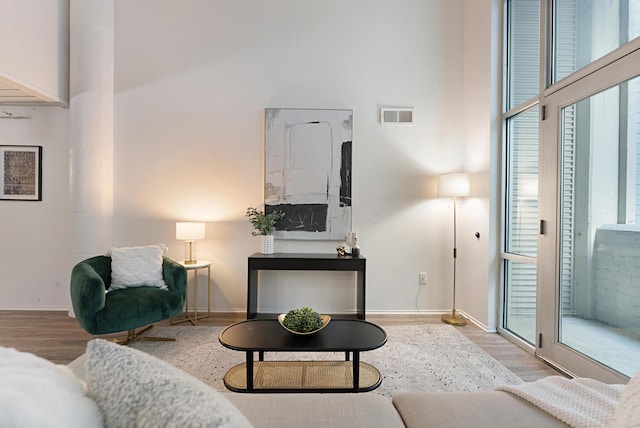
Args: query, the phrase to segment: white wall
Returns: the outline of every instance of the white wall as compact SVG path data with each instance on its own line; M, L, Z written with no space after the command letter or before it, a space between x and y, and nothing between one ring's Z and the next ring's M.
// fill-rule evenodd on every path
M484 129L477 140L465 128L465 115L473 106L465 103L465 93L474 82L464 67L474 67L475 56L463 55L469 41L462 28L471 19L465 9L471 0L327 1L317 3L282 0L269 2L136 0L116 2L115 20L114 175L114 205L113 246L165 242L176 260L183 257L183 244L175 240L175 220L206 220L208 238L198 243L198 258L212 260L213 306L216 310L244 310L246 302L246 257L259 249L259 241L250 235L251 227L244 215L247 207L263 203L264 107L320 108L350 108L354 113L353 230L358 233L363 255L367 257L367 307L368 311L408 312L448 310L451 306L451 203L435 198L437 174L467 169L486 186L486 161L470 164L466 152L489 150ZM260 306L268 310L283 310L299 304L351 308L351 274L332 274L335 285L316 274L272 274L263 279L275 297L261 299ZM460 263L466 271L462 287L486 290L486 241L476 241L473 232L486 233L487 200L466 200L459 218L463 223L468 211L474 211L462 245L473 248L474 258ZM381 105L414 106L416 125L412 127L380 126L377 117ZM276 251L334 252L338 241L276 241ZM39 307L16 289L0 307ZM473 299L459 296L459 310L473 305L475 319L487 319L486 306L475 309ZM429 274L429 285L418 294L418 274L421 270ZM489 85L482 65L478 86ZM481 110L472 122L482 124L486 110ZM67 300L68 289L63 289L60 302ZM482 38L473 47L486 48ZM10 256L9 245L0 255ZM3 271L8 262L0 256ZM199 302L206 301L203 287Z
M31 119L0 119L0 145L38 145L43 147L42 174L43 181L42 201L0 201L0 309L22 309L29 308L66 310L69 304L68 221L67 211L68 195L68 111L59 107L10 107L2 106L0 111L9 111L15 114L23 113L31 115Z
M243 309L246 297L246 257L260 247L243 212L263 202L264 107L354 109L353 228L359 235L363 254L368 259L367 286L368 309L382 311L415 311L418 271L427 271L431 284L418 296L419 309L441 309L449 307L449 270L441 269L449 260L449 214L445 201L430 199L434 191L430 177L463 167L465 146L461 117L463 96L463 1L396 1L250 2L193 0L186 3L152 0L116 3L115 191L114 240L117 245L166 242L175 258L182 258L182 245L174 239L175 220L207 220L207 240L198 243L198 257L213 260L214 306L218 309ZM271 275L265 279L275 298L260 300L260 307L276 310L299 304L350 304L347 294L333 287L330 302L309 288L290 293L292 287L304 287L309 280L319 286L329 286L322 278L296 273ZM382 127L377 119L379 105L415 106L417 124L413 127ZM338 242L276 241L276 251L333 252ZM351 284L349 273L336 278L344 285Z
M471 196L464 199L460 223L458 265L460 272L460 282L457 288L457 306L473 317L475 321L490 329L495 329L497 302L495 297L498 293L495 272L490 261L496 256L495 234L500 231L490 229L495 219L491 218L490 194L495 183L491 183L490 169L499 167L499 159L491 156L491 146L500 142L500 127L492 127L492 120L500 115L499 93L500 75L500 58L497 50L499 39L496 35L500 28L500 9L503 3L499 0L464 0L464 162L466 171L472 174ZM476 231L480 237L476 238Z

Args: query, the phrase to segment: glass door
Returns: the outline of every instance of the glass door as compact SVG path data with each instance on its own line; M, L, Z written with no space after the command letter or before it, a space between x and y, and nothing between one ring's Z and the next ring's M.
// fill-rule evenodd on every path
M541 216L539 250L539 268L541 300L554 305L540 305L538 309L539 319L538 355L578 375L598 378L604 381L620 382L640 370L640 230L640 79L637 65L640 55L636 52L608 66L608 72L591 75L546 97L547 119L543 121L544 147L541 156Z

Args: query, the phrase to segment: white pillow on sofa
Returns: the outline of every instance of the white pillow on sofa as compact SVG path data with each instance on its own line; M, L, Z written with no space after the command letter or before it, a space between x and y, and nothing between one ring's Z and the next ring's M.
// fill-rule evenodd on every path
M251 427L250 423L242 413L220 393L202 382L173 366L141 351L112 343L102 339L94 339L87 344L85 370L89 393L99 406L104 414L106 426L123 427Z
M162 257L169 250L165 244L160 244L156 245L152 245L132 247L112 247L107 254L111 259L112 282L109 291L128 288L145 286L156 287L166 290L169 290L163 278L162 263Z
M0 425L8 427L63 427L72 428L103 427L102 415L96 403L87 395L84 383L77 378L67 366L58 365L32 354L18 351L12 348L0 347Z

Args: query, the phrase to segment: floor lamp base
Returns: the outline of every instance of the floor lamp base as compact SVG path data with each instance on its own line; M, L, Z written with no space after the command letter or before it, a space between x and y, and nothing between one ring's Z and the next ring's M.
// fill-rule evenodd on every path
M463 326L467 324L467 320L462 316L457 314L456 310L454 308L450 314L444 314L441 318L442 322L456 326Z

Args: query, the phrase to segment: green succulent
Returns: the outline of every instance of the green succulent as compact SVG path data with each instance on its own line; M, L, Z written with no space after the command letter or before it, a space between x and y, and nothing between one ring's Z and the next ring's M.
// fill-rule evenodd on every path
M293 331L300 333L307 333L321 328L323 324L323 320L319 313L308 307L302 307L299 309L290 310L285 316L283 322L284 326Z

